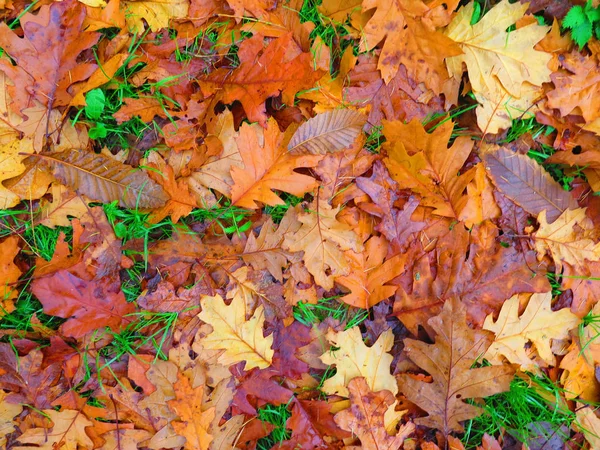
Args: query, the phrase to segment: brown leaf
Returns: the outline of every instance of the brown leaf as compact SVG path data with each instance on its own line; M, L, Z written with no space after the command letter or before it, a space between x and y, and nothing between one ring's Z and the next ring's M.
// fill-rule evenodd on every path
M567 209L576 207L577 203L569 192L564 190L557 182L553 180L548 172L531 158L514 152L504 147L489 146L484 150L483 159L494 183L501 192L528 212L536 216L545 210L548 220L553 221Z
M54 166L54 175L63 183L92 199L108 203L117 200L121 206L131 208L155 208L164 205L168 198L162 187L148 178L147 174L101 154L83 151L72 151L45 155L42 157Z
M18 442L25 444L33 444L41 446L37 448L51 449L64 447L68 449L75 449L80 446L84 448L93 448L93 442L86 433L85 429L93 425L79 410L67 410L57 411L53 409L43 410L44 415L49 419L50 423L41 428L31 428L27 430L18 438Z
M351 405L349 409L342 411L335 415L334 421L343 429L351 432L359 438L364 450L395 450L402 448L405 439L409 437L415 429L414 424L408 423L401 426L397 434L393 436L388 433L384 425L384 416L389 407L396 401L393 395L387 390L376 392L371 391L364 378L358 377L350 381L348 385L350 396Z
M446 302L441 314L429 320L429 324L437 333L434 345L411 339L405 339L405 350L410 359L424 369L433 379L431 383L420 381L407 374L398 375L400 389L408 399L430 414L426 417L415 419L416 424L438 429L446 435L453 431L462 432L463 428L460 422L479 416L483 412L481 408L464 401L470 398L480 398L507 391L514 374L514 368L508 365L493 367L470 368L484 354L494 339L493 333L469 328L466 322L466 309L456 297Z

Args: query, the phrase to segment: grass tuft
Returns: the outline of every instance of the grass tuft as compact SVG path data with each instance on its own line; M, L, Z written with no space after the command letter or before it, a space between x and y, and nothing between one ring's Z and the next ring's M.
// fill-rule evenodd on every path
M257 441L256 450L269 450L273 448L277 445L291 437L291 432L286 427L287 420L291 417L291 413L288 409L289 403L288 404L276 406L268 404L258 410L257 416L260 421L272 424L275 426L271 433L267 436Z
M369 317L369 311L352 307L337 300L338 297L321 298L316 304L312 304L304 302L300 302L294 307L293 312L294 318L301 323L308 326L320 323L328 317L330 317L344 324L346 330L359 325Z

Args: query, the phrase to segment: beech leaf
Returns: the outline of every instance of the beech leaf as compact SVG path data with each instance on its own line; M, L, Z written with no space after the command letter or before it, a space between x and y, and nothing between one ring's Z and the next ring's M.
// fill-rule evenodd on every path
M288 150L293 153L307 153L315 155L324 155L342 150L351 146L360 134L366 122L366 117L362 114L356 111L348 109L339 109L316 115L300 126L293 136L288 145Z
M466 323L466 310L458 298L454 297L446 302L441 313L427 322L437 334L433 345L412 339L405 339L405 350L409 358L431 375L432 383L421 381L407 374L398 375L400 389L410 401L429 413L428 417L415 419L416 424L438 429L446 435L453 431L462 433L463 427L460 422L479 416L483 411L480 407L464 402L470 398L480 398L507 391L514 374L514 368L509 365L486 367L471 369L472 365L482 357L493 342L493 333L483 330L471 330Z
M558 184L545 169L532 159L525 155L519 154L503 147L496 148L488 147L483 155L483 159L494 183L501 192L532 215L538 216L545 209L548 220L553 221L567 209L576 205L572 195Z
M151 180L145 172L133 168L101 154L82 151L70 151L45 155L37 155L53 165L55 177L65 184L92 199L108 203L117 200L121 206L129 208L156 208L164 205L169 198L162 187Z

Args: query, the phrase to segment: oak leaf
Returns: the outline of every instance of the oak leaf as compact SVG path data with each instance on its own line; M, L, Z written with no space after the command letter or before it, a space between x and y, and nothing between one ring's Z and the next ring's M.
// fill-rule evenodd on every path
M242 124L236 141L244 166L243 168L235 166L231 167L231 176L233 183L231 190L232 203L237 206L254 209L258 208L257 202L272 206L285 205L284 201L273 192L274 189L290 193L296 196L302 196L307 192L311 192L317 185L316 179L293 171L299 167L314 167L322 156L302 155L294 155L288 152L282 144L283 135L279 131L277 124L274 120L269 120L265 130L255 125Z
M40 214L39 224L53 228L57 226L71 226L70 217L80 218L88 213L86 198L70 190L65 186L56 182L51 185L50 192L52 195L52 200L46 203L42 203Z
M201 81L201 88L207 95L215 94L220 101L227 104L237 100L240 101L250 121L258 122L265 128L267 119L265 102L268 98L278 96L281 92L283 104L294 104L294 97L298 91L313 87L314 82L320 78L321 71L313 69L311 62L311 55L302 51L293 39L291 32L286 35L271 41L265 48L262 35L258 34L240 44L238 53L240 60L240 65L232 71L225 68L221 68L213 72Z
M246 360L246 370L256 367L261 368L269 367L272 363L274 352L272 348L273 340L273 335L264 337L263 332L264 318L264 309L262 305L257 308L250 319L246 320L246 309L241 295L234 297L229 305L225 304L221 296L203 296L201 301L202 311L198 316L199 319L213 327L212 333L202 339L202 344L205 349L226 350L219 357L219 364L229 365Z
M455 42L436 30L431 22L425 23L422 17L431 10L422 0L365 0L363 4L363 11L376 8L375 12L364 28L361 43L361 51L370 50L385 38L378 64L378 68L384 81L388 84L398 72L400 65L405 65L410 78L421 81L437 94L442 92L444 83L448 75L442 62L445 58L461 54L461 49Z
M57 411L53 409L43 410L44 415L51 421L52 425L45 428L31 428L25 431L16 441L22 444L35 444L39 449L48 450L60 449L71 450L75 450L79 448L93 448L93 442L84 430L88 427L92 427L93 423L85 417L81 411L75 410L69 410ZM15 450L24 450L32 447L28 446L15 446Z
M358 58L358 64L348 73L347 77L349 86L344 89L344 100L359 108L371 107L368 117L368 123L374 126L380 125L382 119L408 121L415 119L422 119L430 114L443 112L444 102L430 90L420 83L417 83L410 79L405 66L401 64L396 75L387 85L382 79L378 67L377 51L372 54L361 54ZM449 104L453 103L452 98L458 97L458 90L456 90L455 95L447 94Z
M331 344L339 349L326 351L320 358L322 362L329 365L335 364L337 369L336 374L324 382L321 389L328 394L348 397L350 393L347 387L348 382L357 377L363 377L370 391L377 392L385 389L396 395L398 391L396 380L391 374L391 366L393 358L389 352L392 348L394 341L394 335L391 329L386 330L370 348L364 343L359 327L353 327L348 330L337 332L330 329L327 333L326 337Z
M574 267L584 267L587 261L600 261L600 243L596 243L589 236L594 229L593 223L586 215L586 208L566 209L556 220L549 224L546 218L546 211L541 212L538 217L539 229L533 236L536 249L540 260L549 252L559 272L562 267L564 261Z
M445 303L441 313L427 322L437 334L433 345L411 339L405 339L405 350L409 358L431 375L432 383L421 381L408 374L398 375L400 389L410 401L429 413L428 417L415 419L416 424L438 429L447 436L451 431L462 432L463 428L460 422L479 416L483 411L480 407L464 402L470 398L481 398L509 390L510 384L514 374L514 368L508 365L470 369L483 356L493 341L493 333L483 330L471 330L467 324L466 310L458 298L452 298Z
M276 228L270 216L262 226L259 234L256 238L252 232L248 237L242 259L256 270L266 269L278 282L283 282L283 270L287 265L287 261L291 255L281 248L284 239L287 234L292 234L298 230L300 224L295 217L297 211L290 207Z
M402 425L396 435L390 435L386 429L384 422L385 413L396 401L395 397L387 390L376 392L372 391L364 378L359 377L352 379L348 384L351 407L336 414L334 420L341 428L351 432L360 439L363 450L395 450L402 448L405 439L409 437L415 430L414 424L410 422ZM360 448L358 447L345 447L349 448Z
M428 134L418 120L414 119L407 125L400 122L384 122L384 135L403 136L399 139L393 139L393 145L388 146L388 156L384 161L392 177L399 185L400 189L410 189L421 196L423 205L435 208L433 213L442 216L458 219L467 201L467 197L463 195L465 190L473 178L474 171L461 172L462 167L469 156L473 147L473 141L465 137L460 137L456 139L451 147L446 148L453 129L453 123L449 120Z
M495 104L501 105L497 97L504 97L506 92L511 97L521 99L525 93L523 86L525 82L538 87L550 80L550 70L547 65L551 58L550 54L532 48L548 33L549 27L539 25L536 21L507 33L507 28L516 23L524 14L527 9L527 5L504 0L495 6L476 24L471 25L475 4L472 2L461 8L444 33L459 45L464 54L445 59L450 75L460 82L463 71L463 63L466 65L473 91L476 96L480 95Z
M126 14L126 21L129 29L137 33L142 33L145 27L142 19L145 20L152 31L157 31L163 28L167 28L172 19L182 19L187 17L190 4L189 0L170 0L166 1L148 0L143 0L139 1L129 1L125 2L128 14Z
M384 238L373 236L368 240L362 253L356 253L351 250L344 252L351 267L350 275L338 277L335 281L352 292L339 298L340 301L355 307L368 309L393 295L398 287L388 283L405 271L404 258L400 254L386 260L386 256L388 252L388 245Z
M187 439L183 449L190 450L208 450L210 444L212 440L212 436L209 432L209 428L215 416L215 408L205 408L204 394L206 387L202 385L192 389L189 379L179 373L177 382L174 384L174 388L176 399L168 401L168 405L177 413L179 420L171 423L177 433Z
M493 321L493 316L489 315L484 322L483 329L494 332L496 336L492 344L487 350L485 358L494 364L503 364L502 356L506 357L510 363L519 364L522 371L539 372L539 365L531 359L526 348L530 344L535 347L540 358L551 366L556 366L556 361L550 345L552 339L567 339L570 331L578 326L580 319L567 308L557 311L552 311L551 306L552 294L548 293L532 294L523 313L519 315L520 296L516 295L505 301L497 320Z
M6 446L6 435L12 433L15 428L14 418L23 411L23 405L10 403L6 400L7 394L2 390L0 390L0 446Z
M318 196L311 205L310 211L298 213L298 219L303 225L293 234L286 235L283 244L284 249L294 252L304 251L303 260L309 272L313 275L316 283L326 289L332 289L336 277L349 274L350 267L342 251L351 249L356 252L361 252L363 247L357 235L349 225L340 222L335 218L341 207L333 208L325 201Z
M0 317L6 312L11 312L14 308L10 305L8 301L17 297L18 293L14 285L22 274L22 272L14 262L14 259L20 251L19 244L19 237L14 235L7 237L0 242L0 305L2 305L2 310L0 310Z
M582 115L587 123L593 122L600 117L600 78L598 74L598 55L586 56L575 52L564 55L561 59L561 65L565 70L555 72L551 76L555 89L547 93L548 105L552 108L558 109L563 117L571 114Z
M104 327L109 327L115 331L120 329L131 320L125 316L135 310L134 304L128 303L122 291L114 292L106 279L86 281L73 275L66 270L60 270L52 275L34 280L31 287L32 291L42 304L45 313L67 319L67 321L60 327L64 335L76 338L80 338L89 332Z
M100 33L84 31L83 24L86 14L86 9L82 4L74 0L65 1L42 6L36 16L26 12L20 20L25 37L20 37L4 23L0 24L0 46L12 57L0 59L0 72L4 72L16 84L7 88L15 103L16 112L33 105L33 98L50 109L57 106L68 105L72 97L67 89L74 83L87 79L97 68L96 64L78 61L79 55L96 44L100 37ZM14 59L16 65L11 64Z

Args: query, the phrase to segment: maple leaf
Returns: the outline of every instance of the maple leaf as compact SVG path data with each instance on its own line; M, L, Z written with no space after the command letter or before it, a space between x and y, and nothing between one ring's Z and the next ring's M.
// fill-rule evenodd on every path
M427 24L422 21L422 17L431 10L424 2L418 0L365 0L363 4L363 12L377 7L375 12L364 28L361 43L361 51L371 50L385 38L380 57L378 67L386 84L390 82L396 74L401 64L405 66L408 71L409 77L415 80L422 80L438 94L442 91L442 85L448 76L442 62L444 58L461 54L461 49L455 42L436 30L431 23Z
M460 81L463 71L463 63L466 65L474 94L481 97L483 104L488 101L494 105L502 105L511 98L521 99L517 106L523 111L533 104L536 95L525 95L524 83L539 87L550 80L550 70L547 65L551 58L550 54L532 48L548 33L549 27L541 26L536 22L524 26L509 32L505 30L521 18L527 9L527 4L511 3L507 0L503 0L495 6L476 24L471 25L474 9L474 1L462 7L447 28L445 34L459 45L464 54L445 59L448 70L455 79ZM506 125L506 119L500 122L488 123L485 129L491 125L491 132L496 132L500 125ZM487 122L484 118L479 124Z
M550 346L551 339L565 339L569 337L569 331L578 326L580 319L566 308L558 311L552 311L551 306L552 294L548 293L532 294L525 310L519 317L520 296L516 295L507 300L502 307L498 318L495 322L492 315L487 316L482 328L493 332L497 335L484 357L494 364L502 364L502 356L506 357L510 363L520 364L521 370L535 372L539 371L538 364L531 359L526 349L529 343L533 344L540 358L551 366L555 366L555 357Z
M33 98L47 106L49 111L52 107L70 104L72 96L67 90L72 84L87 79L96 69L96 64L78 61L78 57L84 51L95 45L100 37L100 33L84 31L83 24L86 14L85 6L74 0L70 0L42 6L36 16L26 12L20 20L24 35L22 39L4 23L0 24L0 45L17 64L13 65L7 57L0 60L0 70L13 80L16 85L7 87L19 111L32 105Z
M350 263L351 271L349 275L338 277L335 281L351 291L351 293L343 296L338 300L355 307L368 309L391 296L395 293L397 286L386 284L405 271L405 265L401 254L385 260L388 250L388 245L384 238L373 236L366 242L364 253L356 253L352 251L344 252Z
M538 216L539 228L533 236L540 261L548 251L553 259L558 271L560 271L564 262L577 267L584 267L587 261L600 261L600 243L596 243L588 236L594 229L592 222L586 215L586 208L566 209L556 220L549 224L546 218L546 211L542 211Z
M201 83L201 88L207 95L214 94L224 103L231 103L236 100L240 101L250 121L258 122L265 128L267 123L265 100L270 97L278 96L281 92L283 104L293 104L295 94L301 90L311 88L314 82L320 78L321 70L313 70L311 63L311 55L302 51L294 41L292 33L286 35L271 41L264 49L263 38L259 33L240 44L238 54L241 62L239 66L232 71L225 68L220 68L203 79Z
M283 135L279 131L278 126L274 120L268 120L266 130L259 127L245 124L241 127L236 142L245 168L234 166L230 169L233 182L231 190L232 203L237 206L255 209L259 208L257 202L272 206L285 205L284 201L271 190L275 189L290 193L296 196L302 196L307 192L311 192L318 185L314 178L294 172L294 169L302 167L314 167L321 158L320 156L304 155L294 155L288 152L282 144Z
M508 365L470 369L472 365L482 357L493 342L493 333L482 330L473 330L468 327L466 320L466 309L457 298L452 298L445 303L441 313L427 322L436 333L435 344L429 344L411 339L405 339L405 351L409 358L431 375L432 383L422 382L408 374L398 375L400 389L410 401L429 413L428 417L415 419L416 424L438 429L447 436L451 431L462 432L463 428L460 422L476 417L483 412L482 408L465 402L468 398L480 398L509 390L510 384L514 374L514 368Z
M172 424L176 432L186 438L185 449L190 450L198 449L203 450L208 450L212 439L209 428L215 416L215 407L205 409L203 400L204 396L205 386L192 387L187 377L179 374L178 379L174 386L176 399L168 401L168 405L178 414L180 421L174 421Z
M271 365L274 352L272 348L273 334L265 338L263 334L264 316L264 309L262 305L257 308L250 319L246 320L247 312L241 295L234 297L229 306L224 303L222 298L218 295L213 297L209 296L203 296L201 301L202 311L198 316L199 319L213 327L213 331L207 336L202 339L202 345L207 349L222 349L226 351L219 357L219 363L229 365L242 361L246 361L246 371L254 367L265 368Z
M395 450L402 447L405 439L409 437L415 430L414 424L410 422L401 426L397 434L393 436L388 433L384 424L384 416L388 408L396 402L395 396L386 390L376 392L372 391L364 378L358 377L351 380L348 385L351 407L336 414L334 420L342 429L350 431L360 439L363 450Z
M107 284L107 279L86 281L73 275L65 270L59 270L51 276L37 279L32 283L32 291L42 304L45 313L67 319L61 327L62 332L67 336L80 338L89 332L106 326L114 330L120 329L131 320L125 316L135 311L135 306L127 302L122 291L114 292Z
M314 277L316 283L326 289L331 289L334 284L334 279L339 276L348 275L350 268L342 250L352 250L359 253L364 249L358 237L349 225L340 222L335 218L340 208L333 209L326 201L317 196L311 205L311 211L298 213L298 219L303 225L293 234L286 235L283 244L284 249L294 252L300 251L304 252L303 260L308 270Z
M453 130L453 123L449 120L434 130L430 135L419 122L414 118L408 125L400 122L384 122L384 134L402 137L394 142L393 146L388 146L388 156L384 161L392 177L399 185L400 189L410 189L421 196L423 205L435 208L433 212L438 215L457 219L468 200L463 194L473 177L475 172L469 171L461 174L460 172L473 147L473 141L465 137L459 137L448 150L447 145Z
M320 358L322 362L329 365L335 364L337 369L336 374L324 382L321 389L328 394L337 395L348 397L349 393L347 383L354 378L363 376L370 390L377 392L385 389L395 395L398 391L396 380L391 374L391 365L393 358L390 352L395 338L391 329L386 330L371 347L367 347L362 338L359 327L353 327L348 330L337 332L330 329L326 336L330 343L339 349L326 352Z
M53 423L46 428L31 428L25 431L17 440L20 444L32 444L37 445L36 449L51 450L58 449L75 450L81 446L84 448L93 448L93 442L86 433L85 428L94 425L79 410L69 410L57 411L53 409L48 409L42 411L47 418ZM22 450L32 447L24 446L26 447L14 447L15 449Z

